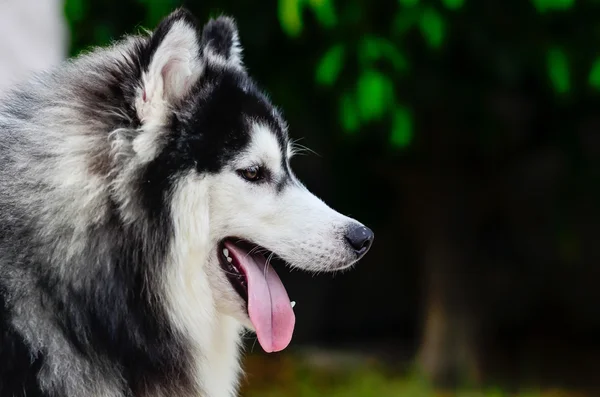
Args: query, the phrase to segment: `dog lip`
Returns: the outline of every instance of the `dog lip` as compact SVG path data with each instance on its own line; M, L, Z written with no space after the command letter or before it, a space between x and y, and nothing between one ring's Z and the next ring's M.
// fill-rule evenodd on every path
M243 300L248 304L248 285L245 273L241 267L236 263L236 259L232 256L229 257L233 260L229 262L223 251L225 248L224 241L233 239L228 238L221 241L221 242L218 246L218 257L220 265L230 283Z

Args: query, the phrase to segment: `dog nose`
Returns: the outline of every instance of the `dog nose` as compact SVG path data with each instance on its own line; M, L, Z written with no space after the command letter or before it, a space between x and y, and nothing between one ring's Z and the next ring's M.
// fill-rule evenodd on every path
M354 225L350 226L346 233L345 237L348 242L359 258L363 257L369 249L372 244L374 237L374 233L368 228L362 225Z

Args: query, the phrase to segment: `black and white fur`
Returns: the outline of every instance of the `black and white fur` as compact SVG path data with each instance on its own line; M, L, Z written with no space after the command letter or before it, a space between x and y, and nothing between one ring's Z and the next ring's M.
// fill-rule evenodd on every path
M235 292L218 263L217 244L228 235L244 238L273 252L290 266L311 271L335 271L352 265L360 257L348 242L348 233L363 225L332 210L302 186L288 166L293 151L282 116L248 76L243 65L235 21L224 16L210 21L200 30L188 12L178 9L147 36L129 37L111 47L92 51L17 88L0 102L0 397L114 397L235 396L238 382L240 336L245 328L251 328L243 299ZM241 177L239 171L259 165L265 177L254 183Z

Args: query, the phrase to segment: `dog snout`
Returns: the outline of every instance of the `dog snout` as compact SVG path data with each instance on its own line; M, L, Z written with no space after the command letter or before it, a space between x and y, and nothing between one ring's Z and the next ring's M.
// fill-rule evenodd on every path
M353 224L348 227L345 236L345 238L348 243L357 256L357 260L361 258L367 253L371 246L374 239L374 234L371 229L365 226L358 224Z

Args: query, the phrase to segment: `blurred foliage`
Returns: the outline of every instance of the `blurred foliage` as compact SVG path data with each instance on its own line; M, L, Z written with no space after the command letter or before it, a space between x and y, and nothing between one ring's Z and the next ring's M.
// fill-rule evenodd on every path
M288 35L293 36L297 36L301 33L302 27L302 2L299 0L279 0L279 19L281 20L283 29Z
M387 119L391 128L389 142L396 147L405 147L412 141L413 127L413 118L411 112L396 96L395 81L408 75L410 63L402 48L402 38L414 28L418 28L428 46L433 50L438 50L443 44L446 33L446 21L437 8L426 1L414 0L399 0L392 26L393 37L386 37L367 31L363 31L359 40L354 44L350 38L347 42L333 44L324 54L317 66L316 80L318 84L330 87L334 86L345 66L353 61L346 56L345 47L358 47L352 52L358 58L354 89L348 90L346 87L339 97L339 117L342 126L347 133L354 133L364 124ZM280 5L280 22L284 31L294 37L298 36L302 28L301 12L294 13L294 18L288 18L288 0L281 0ZM340 14L347 16L340 20L340 30L349 29L364 25L356 22L356 15L359 19L366 13L354 11L361 6L355 2L337 3L341 8ZM464 4L464 0L444 0L442 5L451 10L459 10ZM318 0L322 7L330 10L334 9L333 0ZM301 0L294 0L295 12L300 10ZM385 68L379 67L382 62L393 66L389 72ZM322 24L327 28L331 28L334 24ZM317 18L321 23L323 18Z
M573 6L576 0L533 0L534 5L536 6L537 10L541 12L545 12L559 10L566 10Z
M327 46L313 66L315 83L330 90L337 97L339 124L344 131L353 134L374 122L388 130L387 138L392 147L403 148L410 144L417 121L408 105L411 100L404 95L406 82L414 77L414 57L410 55L410 38L419 31L422 46L435 53L442 51L448 37L453 35L455 23L476 3L463 0L391 0L375 5L358 0L345 1L323 0L277 0L275 13L284 33L292 40L301 40L304 34L308 34L306 27L314 21L321 29L322 46ZM73 52L77 53L91 42L97 45L104 45L120 35L131 23L119 25L119 21L133 21L131 15L136 16L136 23L151 28L175 7L182 5L197 9L196 3L179 0L131 0L122 2L124 15L129 17L104 14L93 0L66 0L65 9L73 34ZM545 65L548 84L559 95L568 94L573 88L571 64L568 54L555 43L550 42L547 49ZM567 12L575 6L575 0L529 0L542 17L554 18L556 12ZM590 61L588 85L600 90L600 60ZM391 11L384 18L377 13Z
M330 86L330 85L334 84L342 69L345 55L345 50L343 45L335 45L328 50L319 63L316 70L316 79L319 84Z
M354 1L345 2L329 0L318 0L320 6L330 11L338 7L338 25L332 36L339 39L323 55L317 66L316 83L332 88L338 94L340 123L347 132L353 133L366 124L386 120L390 127L389 142L396 147L406 147L411 141L414 126L412 114L405 106L402 96L398 95L404 79L410 78L411 61L406 52L408 38L414 30L420 31L424 43L432 51L440 51L448 35L452 34L453 22L469 4L464 0L443 0L439 1L417 0L398 0L387 31L368 19L372 14L365 3ZM563 50L550 43L547 53L546 67L549 84L557 94L567 94L572 87L570 60ZM280 22L284 31L295 38L300 35L303 25L302 7L314 2L305 3L301 0L280 0ZM551 13L569 11L575 4L575 0L530 0L532 4L542 17ZM600 61L595 60L589 76L589 85L600 90ZM288 14L289 2L295 5L293 19ZM342 79L345 70L349 76L336 87L335 83ZM322 22L323 27L330 30L335 24ZM354 81L354 89L348 89L348 80ZM352 35L343 34L352 30L356 33ZM393 68L386 68L385 62L391 64ZM359 59L353 60L350 53ZM339 37L346 37L340 43Z
M595 60L591 68L591 70L589 76L589 84L593 87L598 90L600 89L600 58Z
M548 54L548 70L549 76L555 91L558 93L567 93L570 88L570 76L568 59L565 53L561 49L555 48L551 48Z

